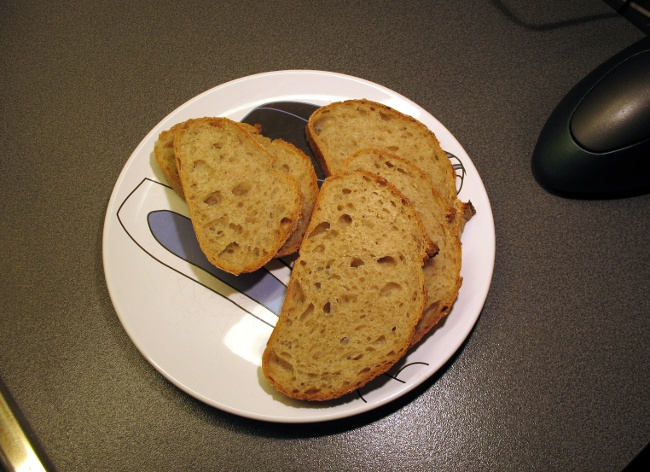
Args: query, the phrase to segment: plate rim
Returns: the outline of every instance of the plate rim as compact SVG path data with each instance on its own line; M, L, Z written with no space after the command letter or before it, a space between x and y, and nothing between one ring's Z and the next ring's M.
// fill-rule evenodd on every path
M213 407L239 416L268 422L283 423L314 423L334 420L362 414L389 403L404 395L423 383L447 364L468 338L479 319L492 284L496 254L496 237L493 213L485 186L473 162L460 143L442 123L425 109L408 98L384 86L359 77L341 73L315 70L287 69L289 70L268 71L237 78L223 83L204 91L184 102L161 120L150 130L135 148L123 166L112 190L107 206L102 234L102 260L105 278L110 298L117 315L130 340L147 362L176 387L193 397ZM484 235L486 244L490 251L484 276L487 280L477 298L481 301L477 313L465 324L462 334L448 351L448 355L443 359L435 363L438 365L421 378L395 393L373 403L367 407L324 414L312 414L328 410L311 408L305 409L311 414L295 417L281 417L249 412L217 402L179 382L141 347L130 330L125 324L119 309L114 280L110 277L109 242L113 219L121 188L130 169L154 136L158 135L175 117L212 94L217 94L230 87L236 87L248 82L283 77L298 79L312 78L319 76L329 79L336 78L373 88L397 99L422 112L428 120L445 130L462 152L464 159L463 164L470 167L475 175L473 185L478 185L482 198L481 205L482 211L488 211L489 217L486 221L490 226ZM267 102L278 101L269 96ZM418 344L411 351L417 350L422 344ZM348 98L365 98L348 96ZM251 105L249 109L253 109L255 105Z

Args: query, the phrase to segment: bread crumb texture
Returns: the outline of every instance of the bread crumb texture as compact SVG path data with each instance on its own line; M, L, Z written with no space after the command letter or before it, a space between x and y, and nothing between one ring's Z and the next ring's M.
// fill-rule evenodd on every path
M178 170L193 226L200 246L210 262L223 270L235 274L257 270L273 258L295 229L301 213L303 197L298 182L291 176L273 167L274 158L239 124L224 118L206 118L187 121L178 128L174 140L174 148Z
M415 165L385 150L363 149L348 157L343 163L342 170L359 169L374 173L381 176L394 185L410 200L421 218L429 236L439 247L438 255L425 263L425 285L427 292L427 303L424 314L418 323L412 342L412 346L420 341L429 331L448 315L457 297L462 281L460 274L462 260L460 234L461 229L456 219L461 217L454 208L447 204L429 177Z
M300 256L294 266L282 312L263 356L264 375L276 388L290 397L312 400L326 400L339 397L358 388L390 368L407 350L425 302L423 263L436 250L428 237L416 212L406 198L384 179L360 170L326 179L321 189L312 218L300 250Z
M382 104L363 99L357 99L333 103L318 109L311 116L307 126L307 138L321 164L328 175L332 175L340 171L346 158L361 149L370 148L386 150L413 163L428 175L436 186L447 203L453 205L457 196L454 170L452 164L441 147L434 133L414 118Z

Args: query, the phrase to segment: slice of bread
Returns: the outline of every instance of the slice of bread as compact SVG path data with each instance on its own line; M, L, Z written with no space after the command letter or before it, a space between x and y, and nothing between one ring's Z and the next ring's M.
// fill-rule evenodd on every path
M183 124L179 123L166 130L162 131L154 145L154 156L159 166L165 175L167 181L175 192L182 198L185 199L180 178L176 164L176 159L174 151L174 138L176 130ZM260 133L260 129L259 125L254 126L245 123L241 123L245 130L252 134L256 134Z
M457 297L462 281L460 274L462 259L459 225L455 221L456 210L445 202L427 175L417 167L405 160L384 150L364 149L353 154L344 161L342 168L343 172L358 169L378 174L396 187L409 199L420 216L429 236L439 246L439 251L435 258L430 259L425 265L425 285L427 292L427 303L422 317L418 323L412 342L414 345L449 313Z
M291 176L273 167L273 158L241 124L225 118L201 118L185 121L175 130L174 149L176 164L192 222L200 247L210 262L220 269L236 275L257 270L273 258L295 229L301 212L303 199L298 182Z
M310 158L294 145L281 139L272 140L262 135L260 126L240 123L244 130L254 136L258 141L273 157L273 167L286 173L298 180L303 196L303 205L301 213L296 229L278 252L275 257L283 257L297 252L309 220L319 190L315 171ZM168 182L172 188L181 198L185 198L177 168L173 145L175 132L182 123L160 133L154 147L154 155Z
M428 175L447 203L456 208L457 193L456 188L456 175L450 160L442 149L434 133L422 123L385 105L363 99L356 99L339 102L335 102L317 109L311 116L306 127L306 136L326 175L332 175L340 171L345 159L356 151L366 148L384 149L407 160L417 166Z
M310 158L302 151L292 144L281 139L272 140L259 133L253 134L263 146L274 158L273 167L294 177L300 184L303 200L301 215L295 230L281 249L277 252L276 257L280 257L292 254L298 251L311 216L316 199L319 191L316 173Z
M167 130L161 132L154 146L154 156L159 166L165 175L167 181L175 192L182 198L185 199L177 168L174 150L174 138L175 132L179 125L178 124Z
M355 390L386 371L402 357L409 347L426 302L422 265L437 249L428 237L419 216L410 203L396 188L377 175L361 171L353 171L327 178L321 188L313 214L292 272L281 314L266 347L262 360L263 374L277 390L292 398L319 401L337 398Z

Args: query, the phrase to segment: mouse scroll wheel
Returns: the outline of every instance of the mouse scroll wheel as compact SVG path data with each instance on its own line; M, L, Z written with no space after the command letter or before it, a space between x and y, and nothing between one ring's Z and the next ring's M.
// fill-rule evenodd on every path
M575 110L570 123L571 131L576 141L586 149L596 153L605 153L624 148L650 138L650 51L644 51L620 63L599 81L585 97Z

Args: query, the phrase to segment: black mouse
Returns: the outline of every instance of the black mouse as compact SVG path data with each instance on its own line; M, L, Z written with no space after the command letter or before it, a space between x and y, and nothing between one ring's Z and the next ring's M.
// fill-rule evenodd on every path
M577 196L611 196L650 192L650 37L646 37L608 60L574 86L551 114L541 132L532 159L532 170L535 177L542 186L555 193Z

